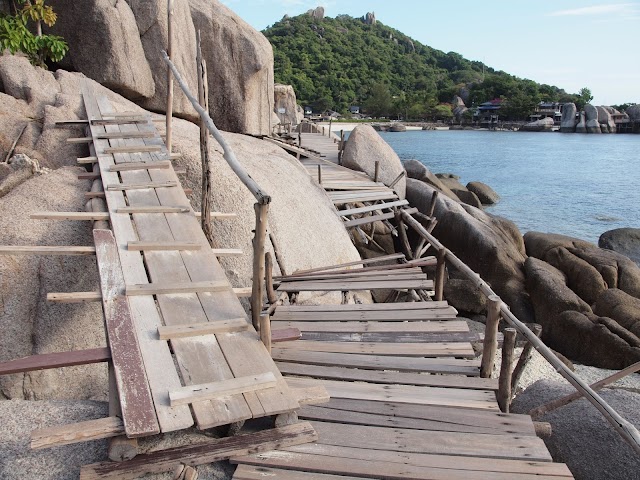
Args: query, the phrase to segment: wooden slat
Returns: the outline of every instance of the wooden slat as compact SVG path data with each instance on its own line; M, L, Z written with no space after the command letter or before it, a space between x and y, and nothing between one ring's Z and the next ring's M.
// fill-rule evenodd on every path
M77 178L80 180L95 180L101 178L100 174L96 172L87 172L79 174L78 173Z
M323 283L319 281L307 282L301 281L282 283L277 290L281 292L321 291L338 291L361 290L386 289L422 289L429 290L433 289L433 280L407 280L389 281L385 280L379 281L364 281L360 282L351 280L353 281L340 281Z
M128 302L122 291L125 283L115 238L110 230L97 230L93 231L100 280L106 329L112 356L112 364L118 389L122 418L127 436L131 438L156 434L160 432L144 364Z
M369 321L386 322L398 322L426 320L455 320L457 312L452 308L439 309L405 310L400 310L396 311L392 310L370 311L350 310L343 312L337 311L325 312L321 311L317 312L297 312L294 310L288 310L282 311L280 306L272 318L272 321L285 321L308 322L312 323L319 322Z
M394 384L468 389L473 390L488 390L497 391L498 387L497 379L443 375L434 375L417 373L391 372L311 365L283 362L277 362L278 367L282 374L321 379L366 382L377 384Z
M312 426L307 421L296 424L255 433L240 435L213 440L205 443L174 448L152 453L137 456L132 460L124 462L104 462L81 467L80 480L99 480L114 479L123 480L134 479L149 473L162 473L171 471L182 463L194 466L216 462L230 458L314 441L318 438Z
M344 217L359 214L382 210L391 208L395 207L399 207L409 205L409 202L406 200L399 200L394 202L390 202L372 205L351 209L337 211L339 215Z
M105 362L111 359L111 354L108 347L75 351L43 354L31 356L0 363L0 375L29 372L32 371L57 368L71 366Z
M174 181L167 181L165 182L152 182L136 184L108 184L106 190L110 191L125 190L154 189L159 188L169 188L178 186L178 182Z
M363 477L355 477L340 475L338 476L334 475L322 474L315 472L305 472L297 470L289 470L269 468L261 465L259 466L246 465L240 464L236 469L233 476L233 480L265 480L266 477L270 480L359 480Z
M152 131L140 131L138 132L110 132L97 134L96 137L98 139L117 139L140 138L152 138L156 136L156 132Z
M239 298L247 298L251 296L252 292L252 287L239 287L237 288L233 288L233 291L235 295Z
M371 270L359 269L344 271L320 272L316 274L312 274L293 276L288 276L273 278L277 282L305 281L320 280L342 280L346 281L352 279L379 279L375 277L383 277L381 279L388 277L396 279L406 279L403 277L415 278L415 275L421 275L421 278L427 278L420 267L408 266L400 269L391 269L389 270L380 268Z
M68 138L66 139L67 143L72 144L82 144L94 142L92 137L81 137L79 138Z
M175 338L184 338L228 332L233 332L244 331L248 329L248 323L246 318L239 317L234 319L186 325L166 326L158 327L158 332L160 340L167 340Z
M47 293L47 301L54 303L77 303L94 302L98 302L102 300L102 294L98 291L93 292L80 292L58 293Z
M428 302L383 303L361 304L331 305L283 305L278 307L277 312L283 313L312 312L351 312L356 311L360 312L398 310L427 310L454 309L445 301L432 301Z
M228 219L237 218L237 213L212 212L211 213L211 217L217 219ZM201 212L195 212L195 216L199 218L201 217Z
M388 261L404 259L406 255L402 254L390 254L392 255L387 255L363 260L345 263L329 266L319 267L310 269L302 270L297 270L292 274L295 275L325 271L335 270L348 267L359 265L366 265L385 262Z
M172 162L164 160L166 161L144 162L131 162L118 165L113 165L107 170L111 172L133 171L137 170L160 169L167 169L172 167Z
M211 249L212 252L215 256L220 257L239 256L243 255L243 251L240 249Z
M380 200L396 199L399 197L394 192L390 191L387 193L382 192L371 194L364 194L354 195L331 199L336 206L345 204Z
M429 405L499 411L493 391L475 390L406 385L372 384L356 382L345 382L306 378L298 378L288 377L287 381L293 388L301 388L309 386L322 386L326 388L331 398L335 398L384 402L392 402L417 405Z
M35 450L40 449L72 444L93 440L103 439L123 435L125 432L123 421L118 417L109 417L100 419L85 421L72 424L46 428L32 431L31 436L31 448Z
M396 217L394 212L388 213L368 216L344 222L345 227L349 228L363 225L376 222L391 219ZM412 214L418 211L416 208L406 210Z
M179 283L155 283L132 285L126 285L126 296L154 295L167 294L179 294L205 292L213 292L224 291L229 288L228 282L222 281L207 281L203 282Z
M80 164L93 164L98 162L98 157L96 156L90 156L88 157L83 157L77 158L77 163Z
M360 354L417 357L457 357L474 358L475 354L470 344L466 343L450 343L446 342L425 344L419 343L368 343L366 342L356 343L311 341L302 340L294 342L281 344L277 348L285 348L291 350L299 350L309 352Z
M86 246L0 246L0 255L95 255L95 248Z
M377 344L437 344L450 343L459 344L480 342L484 340L484 333L472 332L456 333L440 332L442 333L406 332L375 332L353 333L319 332L303 332L303 340L319 342L338 342L351 343L355 342ZM398 354L402 355L401 350Z
M317 332L350 333L358 334L365 333L431 333L435 334L442 333L465 333L469 332L469 328L465 320L444 322L438 321L425 322L417 321L404 322L356 321L278 321L272 317L272 328L296 328L303 332Z
M278 343L297 340L301 338L302 334L300 330L295 328L282 328L278 329L271 330L271 343Z
M394 370L408 372L421 372L478 376L480 364L478 360L470 360L446 358L419 358L395 356L378 356L359 354L344 354L307 351L285 348L278 345L272 349L273 358L279 361L285 361L306 364L311 364L331 366L339 366L375 370Z
M276 387L277 381L272 371L262 374L225 380L213 383L196 385L191 385L184 387L179 390L169 392L170 403L173 406L195 403L200 401L223 397Z
M163 150L161 146L152 145L150 146L135 146L113 147L107 147L101 150L100 153L107 154L115 154L138 153L146 153L159 152Z
M63 220L92 221L109 220L109 212L37 212L30 215L30 219L53 220Z
M76 119L71 120L56 121L55 123L55 127L58 128L64 128L70 126L83 126L88 124L88 120Z
M368 267L360 267L356 269L345 269L306 273L297 273L292 275L280 276L274 276L274 280L279 281L284 281L303 280L318 276L333 276L339 279L342 275L365 274L375 274L384 275L400 273L406 270L413 270L418 271L418 267L437 266L437 259L434 257L426 257L400 264L386 265L376 265Z
M115 210L116 213L127 214L168 213L187 213L191 211L191 206L136 206L134 207L122 207Z
M140 251L187 251L200 250L201 245L193 242L160 242L138 241L130 241L127 245L127 250Z

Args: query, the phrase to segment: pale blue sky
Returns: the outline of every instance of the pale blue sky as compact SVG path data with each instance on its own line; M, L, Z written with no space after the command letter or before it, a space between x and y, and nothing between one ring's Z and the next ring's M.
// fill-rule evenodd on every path
M375 12L378 20L429 46L445 51L455 51L472 60L479 60L494 68L539 82L555 85L573 94L583 87L590 88L594 96L594 104L640 103L640 0L488 0L426 1L348 0L221 0L242 18L260 31L279 20L286 14L295 16L319 5L325 6L326 15L332 17L343 14L359 17L370 11Z

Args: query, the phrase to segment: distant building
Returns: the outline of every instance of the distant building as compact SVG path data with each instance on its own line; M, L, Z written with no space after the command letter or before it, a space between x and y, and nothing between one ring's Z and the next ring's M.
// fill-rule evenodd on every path
M307 106L305 107L304 108L304 115L305 117L310 116L313 114L313 111L311 107Z
M563 104L556 102L540 102L536 108L534 113L531 114L529 118L532 122L548 117L553 119L555 125L561 125L562 116Z
M474 115L476 121L482 126L489 128L496 126L498 122L499 111L501 107L502 103L502 98L497 98L479 105Z
M353 106L349 107L349 112L354 115L359 115L361 112L361 107L359 106Z

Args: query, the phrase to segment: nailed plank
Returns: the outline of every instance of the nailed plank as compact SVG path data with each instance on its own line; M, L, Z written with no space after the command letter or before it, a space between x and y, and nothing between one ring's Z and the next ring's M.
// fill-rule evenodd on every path
M98 161L98 157L96 156L91 156L87 157L83 157L77 158L77 163L80 164L90 164L97 163Z
M406 199L393 202L389 202L351 209L337 211L339 215L344 217L359 214L382 210L395 207L399 207L409 205L409 203Z
M72 444L87 441L114 437L125 434L124 425L122 419L115 417L108 417L100 419L85 421L72 424L46 428L32 431L31 436L31 448L35 450L40 449Z
M248 324L246 318L242 317L238 318L213 322L183 325L165 326L158 327L158 332L160 340L168 340L174 338L183 338L227 332L234 332L243 331L248 329Z
M94 302L101 301L103 295L98 291L93 292L80 292L58 293L47 293L47 301L54 303L77 303Z
M88 120L75 119L71 120L55 121L55 127L58 128L64 128L68 126L83 126L88 124Z
M228 282L224 281L207 281L203 282L179 283L155 283L131 285L126 285L126 296L152 295L169 294L181 294L188 293L209 292L226 291L229 287Z
M191 206L133 206L131 207L122 207L115 210L116 213L127 214L168 213L187 213L191 211Z
M330 398L328 393L324 387L320 386L314 386L316 387L297 388L291 389L292 394L293 394L299 403L299 405L312 405L323 404L329 402Z
M137 153L144 153L159 152L163 150L161 146L150 145L152 146L135 146L113 147L107 147L102 149L100 153L107 154L114 154Z
M166 182L152 182L136 184L108 184L106 190L110 191L125 190L130 190L149 189L177 187L179 182L173 181L168 181Z
M299 340L294 342L280 344L277 348L310 352L381 355L415 357L458 357L475 358L475 353L469 343L451 343L447 342L435 343L371 343L366 342L356 343L332 342Z
M95 255L95 248L86 246L0 246L0 255L30 255L34 254L41 255Z
M125 281L123 275L116 241L111 230L97 230L93 231L102 295L102 300L107 334L112 355L112 363L115 375L124 425L127 436L131 438L161 433L159 427L144 365L142 354L139 346L129 305L123 291Z
M271 343L279 343L289 341L297 340L301 338L302 334L300 330L295 328L285 328L283 329L271 330Z
M220 397L223 397L276 387L277 381L272 371L262 374L236 378L207 384L191 385L182 388L178 390L169 392L170 403L173 406L189 404Z
M323 271L333 270L359 265L366 265L385 262L386 261L399 260L405 258L405 254L392 254L388 255L357 261L345 263L329 266L319 267L310 269L302 270L298 270L293 273L293 275L297 275L301 274L318 272Z
M141 241L130 241L127 245L127 250L138 251L185 251L200 250L201 246L200 244L192 242L163 242Z
M391 191L389 193L379 192L380 193L353 195L348 197L336 198L332 199L332 202L337 206L352 203L371 201L379 200L398 199L398 195Z
M283 313L312 312L347 312L358 311L363 312L397 310L421 310L452 309L456 313L458 312L445 301L431 301L427 302L382 303L362 304L330 305L283 305L278 307L277 312Z
M400 279L400 277L405 279L412 278L416 275L424 275L421 268L408 265L404 268L392 269L376 268L372 270L368 269L362 269L344 270L328 272L320 272L315 274L311 274L292 276L277 277L273 279L280 282L323 280L345 280L365 278L370 279L381 277L380 279L387 277ZM421 277L426 279L426 276Z
M346 322L348 321L357 323L366 321L375 322L386 322L395 323L399 322L412 321L412 324L421 325L416 321L436 320L455 320L457 312L454 308L411 310L401 310L395 311L390 309L377 311L356 310L338 311L306 311L298 312L294 310L283 310L282 307L278 307L271 321L290 321L316 323L317 322ZM445 323L451 325L451 321ZM304 328L314 328L310 326Z
M233 476L233 480L263 480L268 477L271 480L359 480L363 477L354 477L341 475L337 476L336 475L320 474L316 472L306 472L295 470L289 470L269 468L262 466L243 465L238 466Z
M235 218L237 217L237 213L231 213L215 212L211 212L211 216L212 218L221 219L230 219ZM195 216L199 218L201 217L201 212L195 212Z
M376 222L390 219L395 218L395 212L390 212L392 213L387 213L375 215L368 216L352 220L345 221L344 223L345 227L349 228L363 225ZM407 209L408 214L413 214L418 212L418 208Z
M434 375L418 373L392 372L312 365L283 362L276 362L282 374L330 380L355 381L382 384L395 384L438 387L447 388L464 388L472 390L487 390L498 391L498 379L489 379L474 377L468 377L448 375Z
M494 392L490 391L406 385L373 384L354 382L345 382L307 378L298 378L288 377L287 381L293 388L301 388L309 386L322 386L326 388L331 398L340 398L356 400L365 400L381 402L392 402L417 405L434 405L438 406L499 411Z
M387 289L420 289L429 290L433 289L433 280L406 280L388 281L384 280L378 281L373 280L360 282L351 280L352 281L341 281L329 282L313 281L307 282L301 281L291 282L287 282L280 285L277 290L281 292L321 291L337 291L360 290Z
M156 132L152 131L139 131L137 132L112 132L100 133L96 135L96 139L117 139L140 138L152 138L156 136Z
M124 462L104 462L81 467L80 480L97 480L116 479L121 480L134 479L149 473L164 473L172 470L177 466L184 463L194 466L220 461L233 457L316 441L318 437L312 426L307 421L296 424L255 433L240 435L213 440L202 444L174 448L138 456L132 460Z
M35 355L0 363L0 375L4 375L18 373L71 366L105 362L111 359L111 354L108 347L74 351Z
M113 165L108 168L108 171L112 172L133 171L137 170L160 169L166 169L171 168L172 164L170 161L164 160L166 161L145 162L147 161L139 162L133 162L125 163L117 165Z
M37 212L30 215L30 219L53 220L65 220L92 221L109 220L109 212Z
M394 370L408 372L421 372L478 376L480 364L478 360L470 360L447 358L421 358L394 356L378 356L362 354L344 354L298 350L280 347L287 344L281 344L271 349L274 360L316 365L337 366L375 370Z
M77 175L78 180L95 180L101 178L100 174L96 172L85 172L87 173L82 173Z
M376 265L368 267L360 267L356 269L350 269L350 268L338 270L324 271L313 273L297 273L292 275L282 276L274 276L274 280L284 281L303 280L315 277L331 277L342 278L343 275L350 276L357 274L363 275L370 274L380 275L399 274L407 270L418 271L417 267L436 266L437 260L433 257L426 257L400 264L386 265Z
M397 344L437 344L448 343L479 342L484 339L484 333L473 332L455 333L439 332L441 333L421 332L417 333L413 332L375 332L353 333L317 332L303 332L303 340L326 342L359 342Z
M355 334L366 333L462 333L470 332L466 321L461 320L453 321L431 321L427 322L417 321L403 322L355 321L278 321L272 317L272 328L296 328L303 332L326 332Z

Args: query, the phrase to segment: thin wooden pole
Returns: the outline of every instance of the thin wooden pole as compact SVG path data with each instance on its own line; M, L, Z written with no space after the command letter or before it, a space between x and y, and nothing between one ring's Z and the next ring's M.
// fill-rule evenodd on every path
M345 137L344 130L341 130L340 135L341 141L340 139L340 144L338 156L338 164L342 166L342 158L344 153Z
M512 377L512 382L511 387L512 393L515 393L517 386L524 371L531 358L532 351L533 347L531 343L527 342L514 369ZM532 326L532 330L538 338L541 336L542 330L542 326L537 324Z
M407 235L406 229L400 211L396 210L395 215L396 222L398 231L398 235L402 246L403 252L409 261L413 259L413 254Z
M173 77L170 66L167 70L167 95L166 118L166 146L169 152L172 153L172 127L173 105L173 98L174 94L173 89ZM168 58L171 59L173 52L173 24L174 2L173 0L167 0L167 18L168 22L167 43L167 48Z
M207 112L201 107L197 100L189 90L187 85L180 73L168 56L166 52L162 52L163 58L165 62L169 66L182 90L200 116L204 120L208 130L223 149L225 159L233 171L254 196L259 204L267 204L271 202L271 197L263 191L238 160L235 155Z
M280 255L280 251L274 236L272 233L269 233L270 242L271 242L276 260L276 263L277 261L282 276L286 276L286 271L284 265L284 263Z
M321 186L322 182L322 166L320 165L317 166L318 174L318 182Z
M331 137L332 123L333 117L330 117L329 125L328 136L329 137Z
M265 252L265 264L266 284L266 288L267 296L269 304L273 304L277 302L277 295L274 288L273 283L273 261L270 252Z
M265 243L267 231L268 204L264 204L256 203L254 206L256 218L256 224L253 242L253 279L251 300L252 322L257 331L260 329L260 319L263 303L263 293L265 277Z
M272 347L271 332L271 323L269 315L260 315L260 338L263 343L267 349L267 351L271 354Z
M375 161L374 177L374 181L376 184L379 180L379 173L380 161Z
M531 330L512 313L504 302L500 301L500 310L506 321L528 340L540 354L600 412L620 435L627 441L636 452L640 455L640 434L634 426L622 417L601 397L582 380L575 375ZM466 275L470 281L488 297L495 294L489 285L469 267L452 253L447 251L447 260L458 270ZM406 222L420 235L424 237L437 249L445 248L442 244L411 216L403 211L403 216Z
M499 388L497 398L500 409L504 413L509 413L511 401L511 388L512 368L514 356L514 352L517 333L516 329L512 328L506 328L504 331L504 339L502 353L502 361L499 382Z
M200 120L200 146L202 173L201 215L201 227L210 245L213 246L213 233L211 211L211 168L209 152L209 133L202 117ZM197 32L197 56L196 61L197 65L198 85L198 97L199 103L205 111L209 112L208 89L208 83L206 62L203 57L201 46L201 34L199 30Z
M406 176L406 171L403 171L403 172L399 174L397 178L389 185L389 188L393 189L398 182L404 177Z
M491 295L488 300L488 309L483 350L480 375L483 378L490 378L494 367L494 360L498 345L497 338L500 319L500 298L496 295Z
M443 301L444 297L444 288L446 269L446 259L447 249L442 249L437 252L437 265L436 269L435 290L435 295L436 301Z

